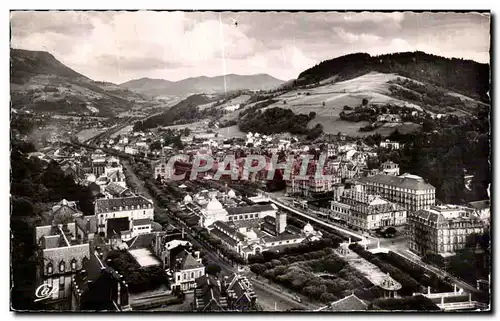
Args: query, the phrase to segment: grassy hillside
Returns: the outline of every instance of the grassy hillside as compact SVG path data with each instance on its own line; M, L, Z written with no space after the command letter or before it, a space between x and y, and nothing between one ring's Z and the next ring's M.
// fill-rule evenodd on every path
M457 92L473 98L479 99L484 102L488 102L489 98L487 94L490 86L489 65L461 59L450 59L420 52L405 52L399 53L374 56L363 53L352 54L324 61L301 73L296 81L297 85L313 84L334 76L340 80L351 79L372 71L384 73L393 73L416 80L443 87L451 91Z

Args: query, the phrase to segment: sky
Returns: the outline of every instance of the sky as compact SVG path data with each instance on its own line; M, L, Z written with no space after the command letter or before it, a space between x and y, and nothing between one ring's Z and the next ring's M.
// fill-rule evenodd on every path
M11 48L48 51L64 64L91 79L119 83L144 77L165 79L175 81L191 77L204 76L210 77L227 74L253 74L266 73L282 80L296 79L299 73L321 61L356 52L365 52L372 55L417 50L442 56L469 59L484 63L489 62L490 38L490 14L466 13L359 12L162 12L143 11L131 12L109 11L11 11Z

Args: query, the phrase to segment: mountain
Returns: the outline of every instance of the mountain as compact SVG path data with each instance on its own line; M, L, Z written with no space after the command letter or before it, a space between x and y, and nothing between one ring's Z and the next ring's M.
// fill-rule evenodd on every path
M199 106L212 102L216 99L203 94L194 94L179 102L167 110L161 113L136 122L134 126L134 130L143 130L160 126L164 126L189 123L199 119L203 116L200 112Z
M134 105L145 101L141 95L111 83L94 81L68 67L56 59L52 54L42 51L33 51L17 49L11 49L10 53L11 69L11 104L13 109L32 110L36 112L48 112L66 114L97 114L103 116L112 116L130 109Z
M314 113L316 115L307 125L309 129L321 125L324 133L333 134L340 132L353 136L364 136L376 133L386 136L397 129L401 134L419 130L423 123L422 116L440 119L444 116L457 124L466 119L488 119L490 108L489 99L490 75L489 65L461 59L450 59L419 52L400 53L375 56L363 53L352 54L324 61L300 73L296 80L284 83L273 92L266 95L255 95L237 110L229 114L224 115L220 121L224 125L237 123L241 129L252 131L261 130L256 124L251 128L245 125L256 123L265 116L267 111L277 108L288 109L297 115ZM279 117L274 125L269 121L267 126L279 127ZM397 120L392 114L401 115L401 121ZM252 116L246 120L247 115Z
M141 94L152 96L185 95L196 93L204 93L208 94L225 92L244 89L253 90L266 90L273 89L284 82L267 74L245 75L228 74L224 76L210 77L203 76L199 77L189 78L174 82L161 79L157 79L143 78L126 82L119 85L123 88L126 88L137 92Z
M370 72L375 72L395 74L448 89L480 100L484 102L489 102L488 92L490 85L490 69L488 64L484 64L469 60L446 58L417 51L418 52L406 52L374 56L364 53L356 53L324 61L300 73L296 82L297 85L315 84L330 77L336 81L352 79Z

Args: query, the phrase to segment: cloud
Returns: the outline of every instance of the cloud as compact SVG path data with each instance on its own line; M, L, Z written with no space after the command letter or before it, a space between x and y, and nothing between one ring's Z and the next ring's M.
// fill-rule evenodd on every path
M248 74L267 73L282 79L294 78L305 69L323 60L354 52L366 52L372 54L412 50L420 50L439 55L468 58L484 62L489 60L489 15L451 13L441 14L430 13L338 12L166 12L81 11L48 11L44 12L11 12L11 46L17 48L48 51L68 66L93 79L120 82L135 78L148 77L175 80L202 75L214 76L226 73ZM233 25L233 19L238 20L238 26Z
M334 30L340 38L344 41L348 43L352 43L360 41L360 42L367 43L372 43L377 41L381 39L382 38L376 35L363 33L359 34L355 34L350 32L346 32L344 29L340 28L335 28Z

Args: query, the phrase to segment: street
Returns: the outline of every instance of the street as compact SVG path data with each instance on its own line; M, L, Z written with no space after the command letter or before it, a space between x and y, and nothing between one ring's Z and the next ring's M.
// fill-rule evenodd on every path
M316 305L303 304L295 301L288 296L268 286L250 280L258 297L259 304L267 311L269 310L274 311L276 301L277 309L282 311L292 309L310 309ZM230 275L237 272L235 267L232 266L225 261L218 255L211 250L204 244L196 239L188 233L185 234L192 244L204 249L207 254L208 260L220 266L223 275ZM140 194L148 198L152 199L154 203L155 211L165 211L160 208L145 186L143 181L138 178L128 160L123 160L122 163L127 172L131 174L132 180L139 186ZM168 218L169 223L176 226L184 227L185 231L189 229L182 221L178 222L170 218Z
M380 247L386 248L437 275L443 278L448 277L454 283L466 290L474 292L478 292L475 286L468 283L434 266L422 262L420 257L414 254L409 251L406 242L406 235L401 235L394 238L377 238L372 236L368 236L348 229L345 227L340 227L315 216L310 213L297 209L290 204L286 204L282 199L278 199L272 196L274 195L269 195L274 203L299 215L328 227L333 228L348 235L356 236L360 238L370 238L371 242L369 248L377 247L380 243Z

